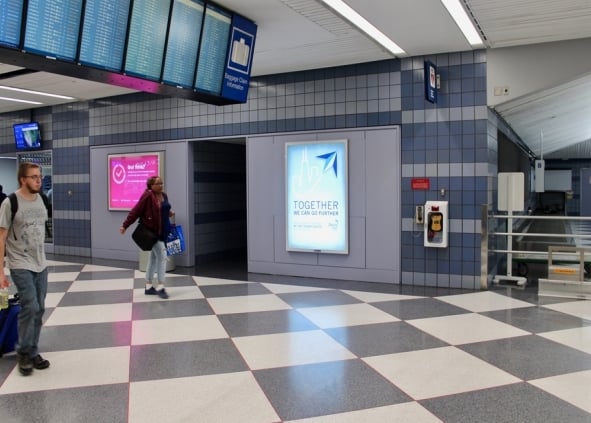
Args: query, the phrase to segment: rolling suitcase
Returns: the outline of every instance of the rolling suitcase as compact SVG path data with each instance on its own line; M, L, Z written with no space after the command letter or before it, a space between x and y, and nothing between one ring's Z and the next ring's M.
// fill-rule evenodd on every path
M14 351L16 343L18 339L18 333L17 329L18 315L20 311L20 305L18 297L16 294L14 298L9 299L9 307L5 309L0 310L0 357L4 354Z

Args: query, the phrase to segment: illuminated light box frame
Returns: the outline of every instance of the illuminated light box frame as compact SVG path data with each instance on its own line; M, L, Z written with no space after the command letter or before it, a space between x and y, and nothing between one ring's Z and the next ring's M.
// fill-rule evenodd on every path
M285 144L286 218L286 251L343 254L348 254L348 159L347 140L336 140L332 141L290 142Z
M146 183L149 177L157 175L163 177L164 169L164 152L143 152L139 153L108 154L108 209L112 211L120 210L127 211L132 209L140 198L142 194L147 188Z

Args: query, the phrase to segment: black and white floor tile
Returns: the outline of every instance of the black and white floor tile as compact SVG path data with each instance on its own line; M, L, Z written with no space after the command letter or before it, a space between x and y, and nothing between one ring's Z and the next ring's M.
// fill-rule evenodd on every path
M14 353L0 358L0 422L26 422L194 422L263 423L282 422L317 423L340 422L591 422L591 301L539 298L535 293L506 289L476 292L424 290L402 287L395 289L364 283L322 284L315 280L249 275L250 280L171 273L167 276L169 300L144 295L143 273L115 262L108 266L51 260L48 292L40 349L52 366L25 378L19 374Z

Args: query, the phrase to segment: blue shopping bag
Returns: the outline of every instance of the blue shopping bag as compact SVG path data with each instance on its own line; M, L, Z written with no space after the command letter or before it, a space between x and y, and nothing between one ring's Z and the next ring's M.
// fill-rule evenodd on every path
M19 299L16 293L13 298L9 299L9 307L5 309L0 310L0 358L4 354L14 351L18 338L18 330L17 328L18 316L21 309Z
M185 243L182 226L173 224L170 231L166 241L166 250L168 256L174 255L178 255L182 254L185 250Z

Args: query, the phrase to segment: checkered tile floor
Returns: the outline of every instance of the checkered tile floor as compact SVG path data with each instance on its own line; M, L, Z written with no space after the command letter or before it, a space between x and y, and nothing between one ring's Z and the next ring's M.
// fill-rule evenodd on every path
M591 302L537 297L536 293L510 289L428 295L416 289L347 282L323 287L315 280L298 279L299 283L284 284L288 278L252 275L249 281L176 274L168 275L169 300L143 295L143 272L123 267L51 261L46 315L40 343L41 353L51 361L51 367L24 378L17 372L14 353L0 359L0 421L5 422L227 422L232 423L299 422L319 423L330 422L591 422Z

